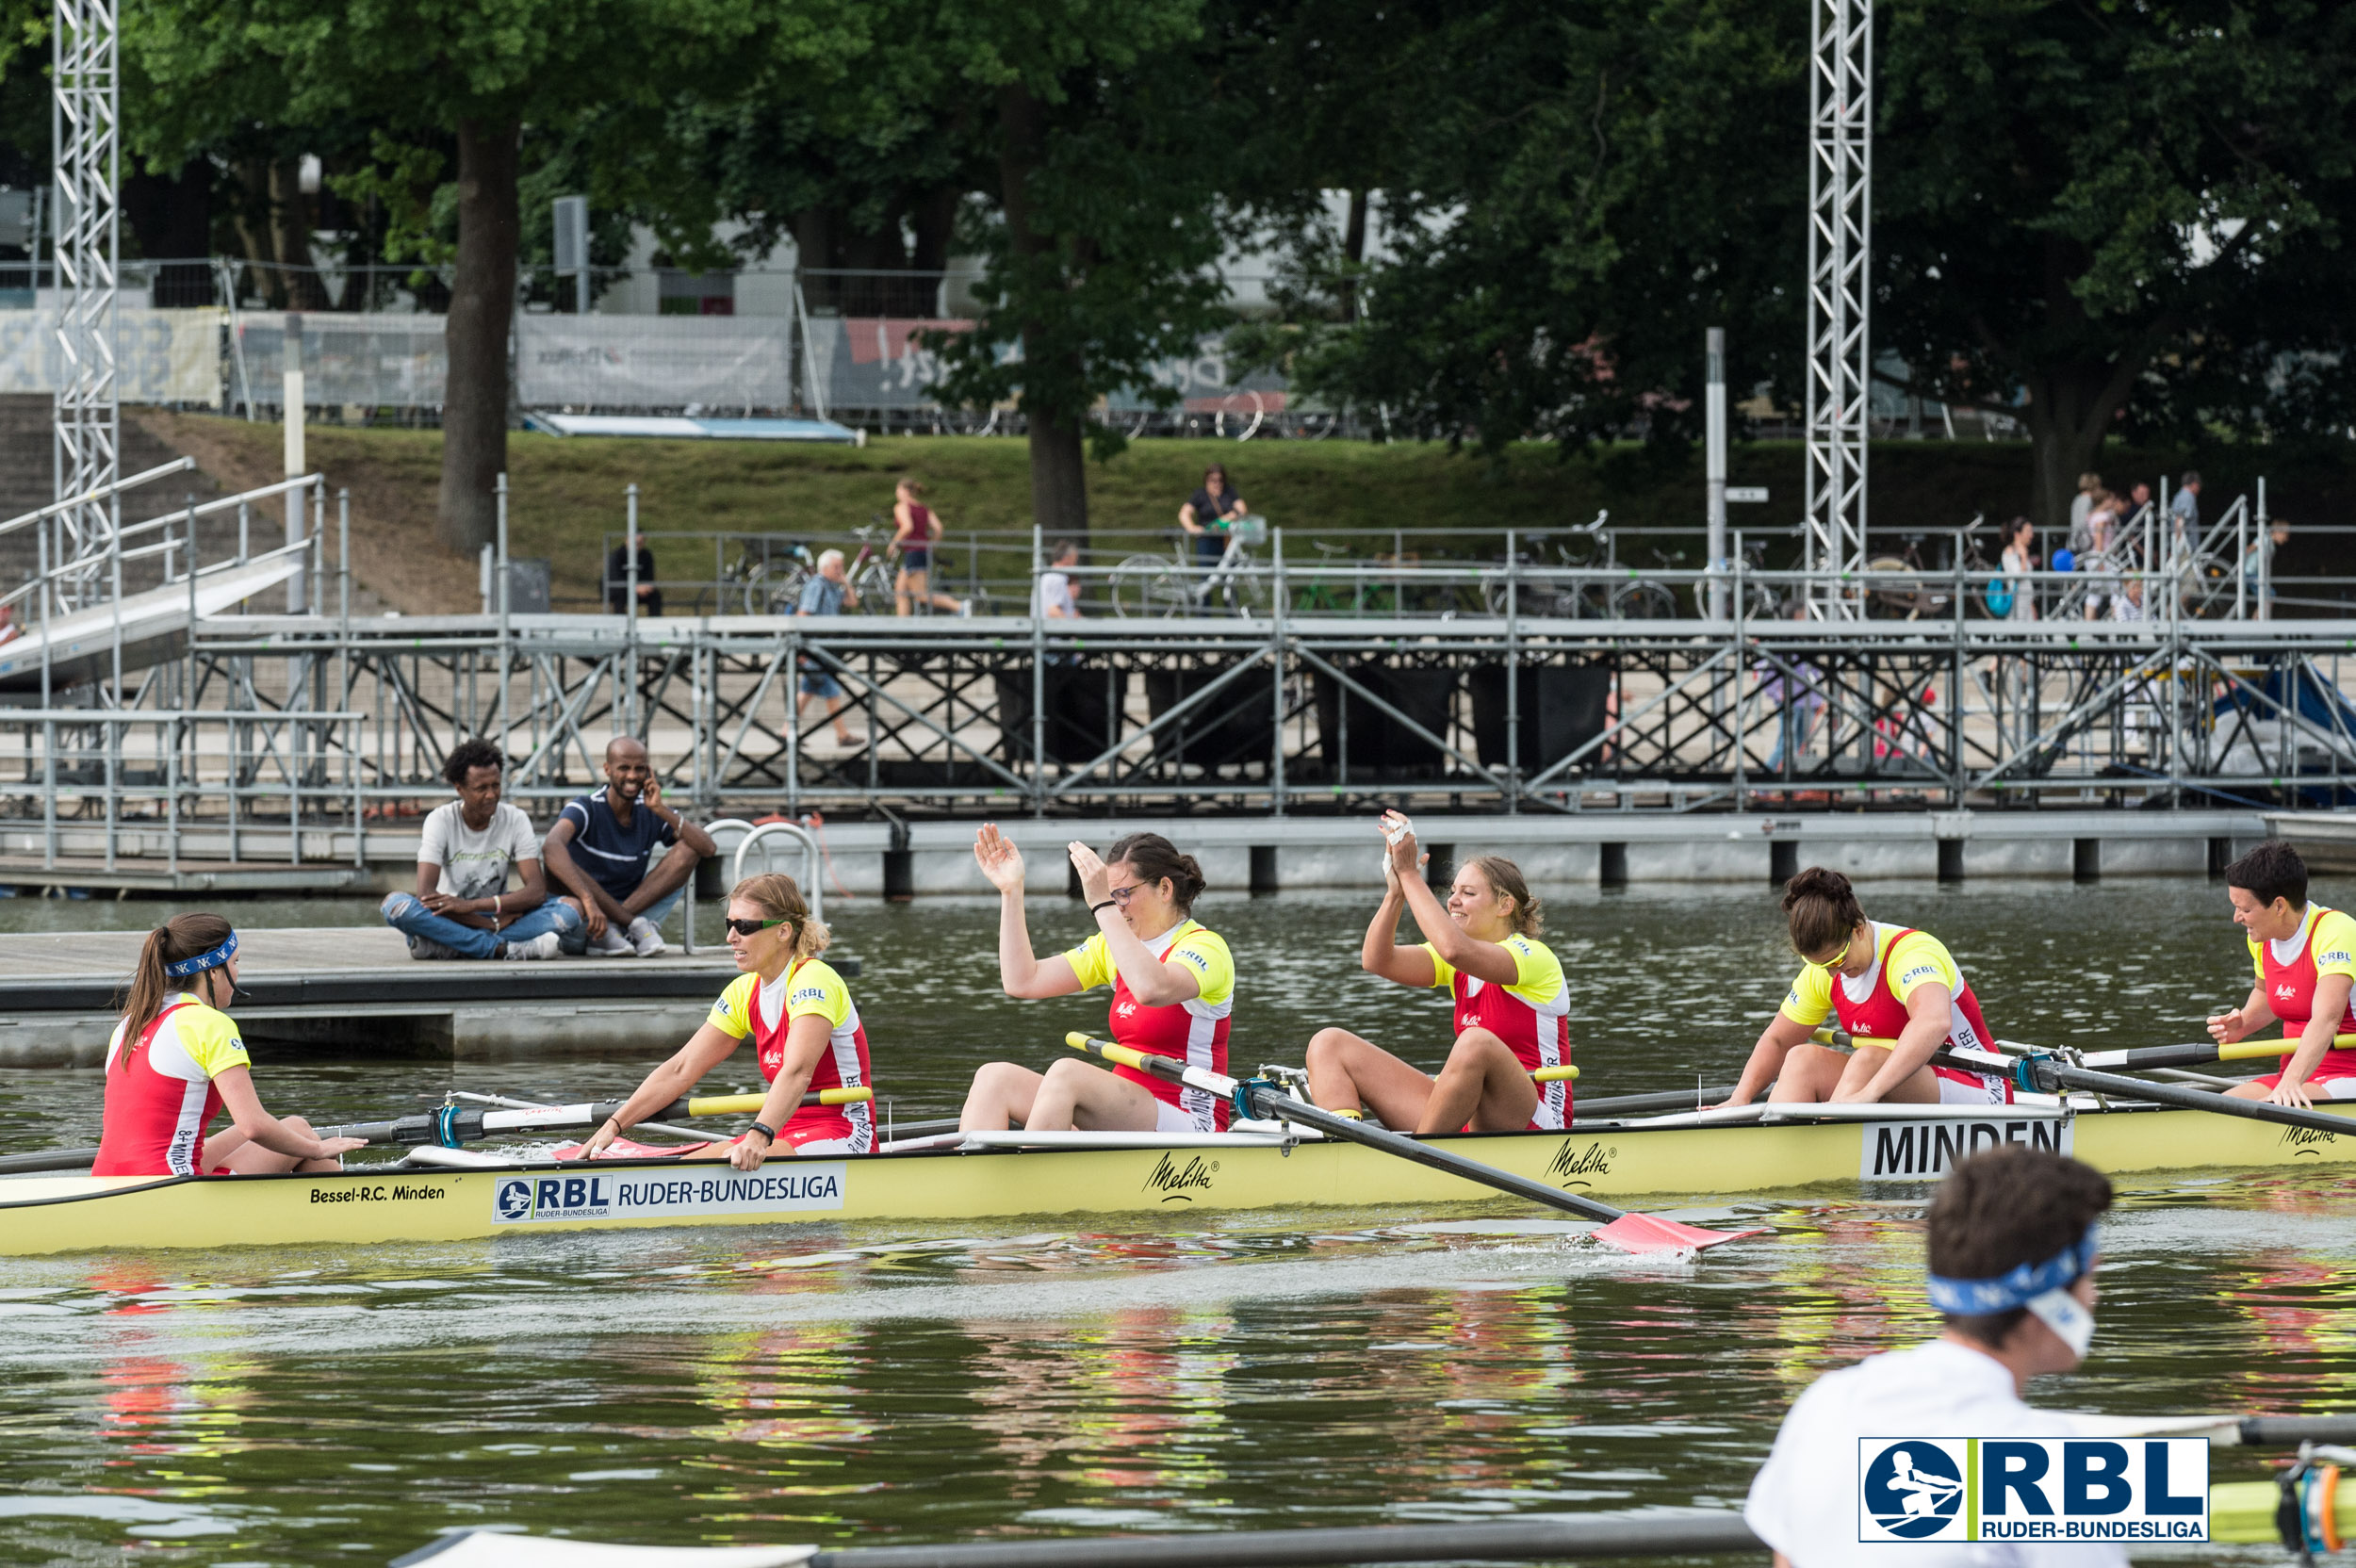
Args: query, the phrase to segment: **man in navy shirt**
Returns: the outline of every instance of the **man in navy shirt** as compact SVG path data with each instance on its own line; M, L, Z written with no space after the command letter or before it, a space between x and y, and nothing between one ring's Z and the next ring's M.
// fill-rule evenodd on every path
M666 950L658 927L682 897L699 858L719 853L710 836L665 804L643 743L626 735L610 741L603 757L608 788L568 803L542 843L547 871L572 892L562 901L581 913L582 924L565 936L566 951L651 956ZM649 872L648 857L657 845L671 846L660 863Z

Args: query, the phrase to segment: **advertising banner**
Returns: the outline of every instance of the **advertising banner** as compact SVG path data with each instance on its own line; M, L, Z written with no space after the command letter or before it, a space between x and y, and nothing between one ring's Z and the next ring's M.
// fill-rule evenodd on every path
M221 329L225 314L217 308L153 309L118 306L119 397L125 402L185 402L217 404L221 397ZM63 353L57 339L57 310L47 308L0 311L0 393L44 393L57 390L65 376Z
M783 317L521 315L515 322L518 398L532 408L690 409L706 412L786 408L794 402L791 318Z

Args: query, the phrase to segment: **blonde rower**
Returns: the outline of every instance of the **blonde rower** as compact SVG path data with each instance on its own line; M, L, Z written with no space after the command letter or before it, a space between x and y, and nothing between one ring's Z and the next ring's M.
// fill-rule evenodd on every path
M742 973L728 987L703 1024L674 1055L660 1066L588 1141L583 1157L595 1158L627 1128L682 1097L749 1037L755 1043L759 1071L768 1084L761 1114L728 1152L735 1169L757 1170L772 1152L813 1155L870 1152L875 1143L870 1104L801 1106L807 1091L873 1086L868 1045L859 1015L840 973L820 956L831 940L827 928L813 917L793 877L772 873L743 879L731 891L728 906L728 941Z
M1494 856L1479 857L1456 871L1445 909L1425 881L1415 840L1405 816L1385 812L1385 892L1364 939L1361 965L1366 972L1405 986L1452 989L1455 1039L1436 1079L1348 1030L1327 1027L1311 1038L1306 1058L1312 1100L1327 1109L1369 1111L1387 1127L1427 1133L1562 1129L1571 1117L1568 1083L1537 1084L1531 1072L1568 1062L1568 988L1559 959L1539 940L1542 912L1514 862ZM1401 909L1413 913L1426 941L1399 946L1396 936Z

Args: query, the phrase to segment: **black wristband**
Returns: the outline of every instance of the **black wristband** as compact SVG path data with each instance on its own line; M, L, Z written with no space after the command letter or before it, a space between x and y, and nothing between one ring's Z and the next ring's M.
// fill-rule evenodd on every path
M1089 906L1089 911L1092 915L1107 907L1113 906L1117 904L1116 900L1109 898L1104 901Z
M759 1132L768 1143L774 1144L777 1135L777 1131L764 1123L757 1120L750 1124L747 1132Z

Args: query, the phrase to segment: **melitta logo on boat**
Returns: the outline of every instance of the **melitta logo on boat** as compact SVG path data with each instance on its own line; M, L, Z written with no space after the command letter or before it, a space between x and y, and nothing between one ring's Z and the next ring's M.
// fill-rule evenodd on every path
M1592 1142L1580 1145L1566 1140L1558 1149L1547 1168L1547 1174L1557 1178L1577 1178L1595 1174L1610 1174L1612 1158L1616 1157L1616 1148ZM1583 1181L1564 1184L1586 1185Z
M1918 1542L2204 1542L2209 1539L2208 1440L2201 1438L2107 1440L2086 1438L1896 1439L1881 1437L1858 1439L1858 1541L1873 1544Z
M2070 1118L1986 1118L1861 1122L1860 1181L1936 1179L1944 1175L1953 1166L1971 1154L2004 1144L2018 1144L2064 1155L2072 1153L2073 1140Z
M1180 1165L1164 1152L1143 1184L1142 1190L1160 1192L1162 1202L1191 1202L1194 1190L1208 1191L1212 1185L1212 1177L1219 1168L1219 1162L1190 1155Z
M674 1168L508 1178L496 1184L493 1220L502 1223L659 1218L799 1210L842 1210L846 1168L841 1162L804 1164L786 1160L748 1174L722 1168L709 1173Z

